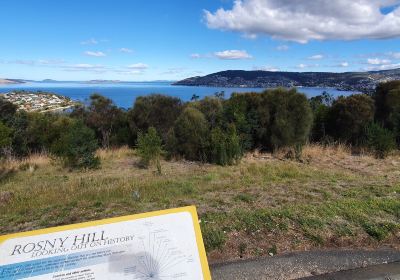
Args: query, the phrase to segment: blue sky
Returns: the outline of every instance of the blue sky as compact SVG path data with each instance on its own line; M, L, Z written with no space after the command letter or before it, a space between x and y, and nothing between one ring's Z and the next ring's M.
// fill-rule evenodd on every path
M153 80L174 80L231 69L285 71L357 71L400 68L400 0L357 0L355 5L346 0L296 0L244 0L240 1L220 0L115 0L111 1L45 0L4 0L1 5L0 78L76 80L109 79L136 81Z

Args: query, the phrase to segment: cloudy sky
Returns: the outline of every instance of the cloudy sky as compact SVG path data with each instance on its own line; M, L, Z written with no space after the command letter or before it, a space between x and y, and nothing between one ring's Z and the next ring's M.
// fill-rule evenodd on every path
M1 5L0 78L47 79L69 80L112 79L136 81L151 80L174 80L231 69L282 71L328 71L337 72L374 70L400 68L400 0L187 0L106 0L29 0L4 0Z

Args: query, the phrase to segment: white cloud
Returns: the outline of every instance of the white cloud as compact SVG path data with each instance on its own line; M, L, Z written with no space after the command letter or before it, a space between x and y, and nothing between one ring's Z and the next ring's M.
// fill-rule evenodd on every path
M244 50L226 50L224 51L216 52L215 51L214 56L220 59L227 60L232 60L249 59L253 57Z
M113 71L120 74L129 75L140 75L144 73L144 71L142 70L131 70L121 69L123 70L119 70Z
M295 68L301 69L312 68L321 66L318 64L304 64L302 63L296 66L298 67Z
M209 28L234 31L253 36L259 34L271 36L275 38L305 43L311 40L342 40L369 39L383 39L400 37L400 7L395 5L400 4L400 0L359 0L355 1L343 0L257 0L236 0L232 8L226 10L221 8L214 12L205 11L204 15L206 23ZM394 8L388 13L382 13L382 8L390 7Z
M18 60L11 61L12 64L28 65L32 66L37 64L37 62L33 60L22 60L18 59Z
M348 67L349 65L349 63L347 62L342 62L338 65L341 67Z
M285 51L289 50L289 46L287 45L280 45L275 48L279 51Z
M150 67L146 64L142 63L135 63L137 64L132 64L128 66L127 67L127 68L137 70L144 70L149 68Z
M60 60L58 59L42 59L38 60L38 63L42 65L59 65L65 63L65 61L61 59Z
M93 45L98 44L98 41L96 39L92 38L85 41L82 41L81 44L84 45Z
M98 57L105 57L106 55L106 54L100 51L86 51L85 54L89 56Z
M253 70L265 71L274 72L280 71L280 68L272 66L262 66L260 67L257 66L253 67Z
M400 63L397 63L393 64L389 64L375 65L364 68L364 70L369 71L389 70L394 69L400 68Z
M308 57L308 59L313 60L320 60L324 58L324 56L320 54L316 54L318 55L315 55Z
M400 63L394 63L390 60L389 59L369 58L366 64L371 65L369 66L364 68L364 70L371 71L384 70L388 70L398 68L400 68Z
M400 59L400 52L389 52L388 55L393 58L396 59Z
M133 53L133 50L132 50L128 48L120 48L119 51L123 53Z
M391 61L387 59L372 58L368 58L367 61L368 64L373 65L384 65L391 64Z
M101 65L97 65L82 63L78 64L75 64L62 66L62 68L66 71L81 71L85 72L102 73L106 72L108 70L105 66Z
M203 56L197 53L193 53L195 54L191 54L190 57L193 59L198 59L202 57Z
M178 67L174 68L170 68L166 71L161 73L161 74L166 75L173 75L180 74L185 71L186 71L186 68L182 67Z

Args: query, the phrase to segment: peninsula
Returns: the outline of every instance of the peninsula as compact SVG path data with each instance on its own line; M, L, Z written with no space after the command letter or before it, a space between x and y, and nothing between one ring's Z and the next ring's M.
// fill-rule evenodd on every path
M266 88L285 87L330 87L346 91L358 91L368 93L373 91L378 83L400 79L400 67L399 69L364 72L349 72L341 73L319 72L288 72L254 71L232 70L224 71L211 74L204 76L191 77L174 83L174 85L195 86L224 87Z
M3 84L20 84L25 82L23 80L13 79L4 79L0 78L0 85Z

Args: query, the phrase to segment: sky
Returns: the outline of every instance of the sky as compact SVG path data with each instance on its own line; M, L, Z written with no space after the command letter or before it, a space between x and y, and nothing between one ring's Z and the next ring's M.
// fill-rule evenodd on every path
M178 80L193 76L200 76L223 70L307 71L343 72L379 70L400 68L400 0L237 0L92 0L3 0L1 4L0 29L0 78L7 78L41 80L50 79L66 81L80 81L97 79L131 81Z

